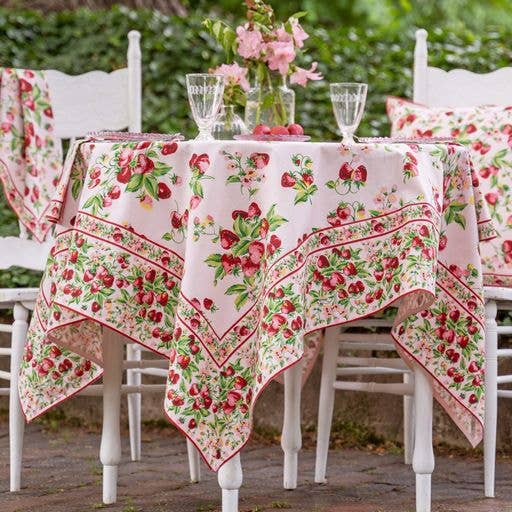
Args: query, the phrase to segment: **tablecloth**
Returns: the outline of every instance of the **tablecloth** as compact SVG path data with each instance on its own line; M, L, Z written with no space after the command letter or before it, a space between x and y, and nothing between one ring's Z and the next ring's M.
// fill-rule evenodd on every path
M303 334L363 317L393 305L398 307L394 336L403 358L420 364L431 377L436 397L474 445L481 439L485 395L482 381L485 363L481 264L478 249L480 241L495 236L466 150L456 144L360 144L348 147L333 143L189 142L124 142L92 141L77 144L65 167L63 177L49 214L59 225L30 328L19 382L22 407L29 421L102 376L101 330L104 325L170 359L164 410L170 420L197 445L208 465L216 470L245 444L251 433L254 403L268 382L304 356Z
M60 140L54 136L54 123L48 87L43 72L24 69L0 68L0 176L8 202L22 223L38 241L43 241L52 226L45 217L51 198L55 193L62 169L62 150Z

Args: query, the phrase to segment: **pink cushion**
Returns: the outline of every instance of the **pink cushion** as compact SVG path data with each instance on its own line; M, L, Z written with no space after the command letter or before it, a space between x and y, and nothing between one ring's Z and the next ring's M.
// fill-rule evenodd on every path
M387 111L391 122L392 136L420 137L455 137L460 143L467 145L470 149L476 173L499 235L495 240L482 244L481 249L485 284L491 286L503 286L512 287L512 106L483 106L460 108L431 108L396 97L387 97Z

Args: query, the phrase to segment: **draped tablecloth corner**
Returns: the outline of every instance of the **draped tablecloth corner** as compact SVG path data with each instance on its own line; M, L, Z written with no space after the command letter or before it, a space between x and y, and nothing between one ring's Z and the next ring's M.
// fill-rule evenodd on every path
M403 358L421 365L433 379L436 396L473 444L480 439L484 405L483 371L485 363L481 264L478 251L480 238L493 238L492 228L466 151L458 145L360 144L350 147L327 143L191 142L84 142L76 145L65 166L62 181L49 215L59 224L29 332L19 385L23 408L29 420L95 380L102 374L101 330L104 325L170 359L164 410L171 421L193 441L214 471L243 447L250 436L254 403L266 384L290 365L317 352L318 342L303 345L304 335L366 316L392 305L399 307L393 334Z
M34 71L26 69L0 68L0 177L7 200L21 222L39 242L43 242L52 225L45 217L60 178L62 163L62 150L60 140L54 135L54 123L48 87L43 71Z

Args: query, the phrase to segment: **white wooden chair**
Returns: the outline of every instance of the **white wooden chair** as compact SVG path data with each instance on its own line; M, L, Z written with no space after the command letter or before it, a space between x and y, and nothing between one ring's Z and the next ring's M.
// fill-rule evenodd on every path
M55 133L59 138L72 140L84 136L88 131L128 129L135 132L141 132L141 67L140 34L136 31L129 32L128 67L108 73L95 71L73 76L53 70L45 71L51 97L55 123ZM140 458L141 392L164 392L166 384L141 385L141 374L155 367L166 368L169 361L141 360L141 351L131 343L127 344L126 361L122 357L123 345L119 343L119 336L105 328L104 343L104 358L107 362L111 360L110 354L115 353L121 347L121 362L119 378L106 369L103 384L90 386L81 393L86 396L103 396L103 430L100 457L104 466L103 498L105 503L116 502L117 467L120 459L119 410L120 392L128 394L131 455L133 461ZM18 396L18 374L27 332L29 311L33 310L38 288L24 289L0 289L0 309L13 309L14 321L12 325L0 325L0 332L11 332L11 348L0 348L0 355L10 356L10 372L0 371L0 378L10 381L10 387L0 389L0 394L10 396L9 410L10 460L10 491L18 491L21 486L21 469L24 423ZM15 265L36 270L44 270L47 255L51 245L51 239L41 245L31 238L21 223L19 237L0 237L0 268L5 269ZM192 444L187 442L191 477L192 481L199 481L199 456ZM127 370L127 385L121 385L122 370Z
M490 73L479 74L457 68L448 72L437 68L428 66L427 31L422 29L416 32L416 43L414 65L414 101L432 107L464 107L493 104L502 105L512 105L512 67L502 68ZM485 380L486 400L484 434L484 453L485 497L494 497L497 408L497 397L512 398L512 390L498 390L498 385L512 382L512 375L504 375L498 376L497 363L498 358L512 358L512 349L498 349L498 334L512 335L512 326L497 325L496 318L498 310L512 310L512 288L486 287L483 292L486 303L486 359Z

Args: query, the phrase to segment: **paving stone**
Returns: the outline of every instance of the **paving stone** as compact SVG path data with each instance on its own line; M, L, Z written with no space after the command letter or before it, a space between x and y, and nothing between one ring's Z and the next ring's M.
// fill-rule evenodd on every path
M214 512L220 510L220 494L215 475L203 466L203 481L198 484L189 483L185 440L171 429L155 430L144 433L142 462L130 462L127 436L123 435L123 456L120 472L117 504L109 506L101 505L101 467L98 456L100 439L99 432L75 428L44 430L41 425L30 425L26 431L22 490L17 493L8 493L8 444L7 425L0 422L0 512L93 512L98 509L113 512ZM300 454L299 487L293 491L282 490L282 453L278 444L252 441L243 452L244 484L240 492L240 512L265 512L283 510L291 512L414 512L414 475L411 468L403 464L402 455L352 449L330 451L328 465L328 484L318 485L313 482L314 450L308 447ZM501 458L497 465L497 499L483 499L483 470L481 458L444 455L437 457L433 483L433 512L512 512L512 462L510 458Z

